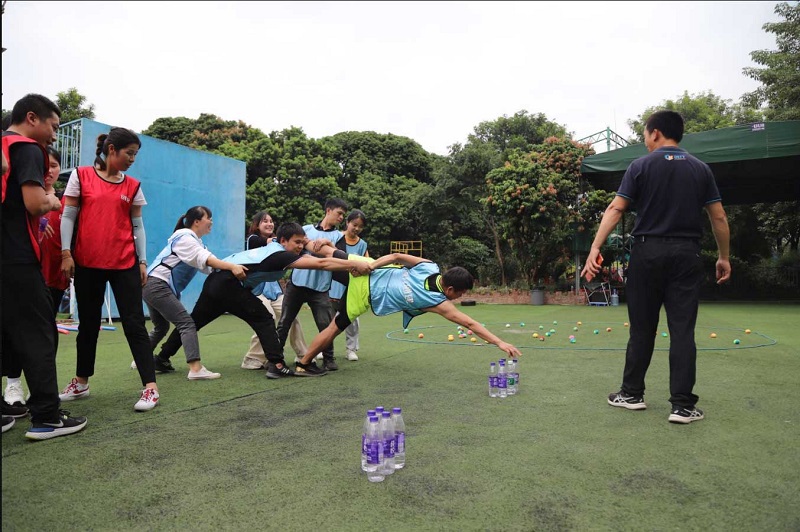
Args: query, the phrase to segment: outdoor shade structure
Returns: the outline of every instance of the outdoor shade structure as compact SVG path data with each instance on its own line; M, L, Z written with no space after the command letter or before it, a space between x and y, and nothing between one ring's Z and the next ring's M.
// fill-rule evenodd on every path
M713 171L724 205L740 204L769 203L800 200L800 120L790 121L762 122L684 135L680 146L709 165ZM581 170L583 177L597 189L616 191L630 162L648 153L643 143L587 157L582 163Z

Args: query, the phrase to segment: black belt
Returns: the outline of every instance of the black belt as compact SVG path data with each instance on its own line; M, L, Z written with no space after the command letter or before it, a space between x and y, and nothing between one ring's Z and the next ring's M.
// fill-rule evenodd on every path
M634 237L634 242L656 241L657 242L685 242L683 241L699 242L699 237L668 236L649 235L643 235Z

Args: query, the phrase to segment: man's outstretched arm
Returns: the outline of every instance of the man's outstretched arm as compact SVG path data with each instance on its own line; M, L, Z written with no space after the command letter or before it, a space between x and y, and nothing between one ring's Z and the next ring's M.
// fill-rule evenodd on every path
M459 311L452 302L448 300L436 306L427 308L422 310L426 312L430 312L438 314L452 322L472 330L476 335L490 343L494 344L500 349L512 357L517 357L522 354L515 346L501 340L473 318Z

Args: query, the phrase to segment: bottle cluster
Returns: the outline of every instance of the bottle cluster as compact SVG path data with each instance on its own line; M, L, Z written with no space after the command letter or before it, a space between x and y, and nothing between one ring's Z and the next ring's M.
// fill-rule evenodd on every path
M402 469L405 464L405 426L401 408L396 407L386 411L381 405L372 410L368 410L362 433L362 447L361 466L370 482L382 482L386 476L393 474L395 470Z
M494 398L504 398L514 395L518 392L519 380L518 362L514 357L508 360L504 359L500 359L497 363L493 362L490 363L489 377L488 381L489 385L489 397Z

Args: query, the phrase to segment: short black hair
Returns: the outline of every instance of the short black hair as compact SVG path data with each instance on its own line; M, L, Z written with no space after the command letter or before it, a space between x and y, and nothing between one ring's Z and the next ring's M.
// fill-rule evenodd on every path
M276 237L279 243L285 240L290 240L293 236L298 235L306 236L306 232L301 225L295 222L289 222L281 224L281 225L276 232Z
M443 274L442 279L443 284L445 287L449 286L457 290L472 290L474 283L474 278L465 268L458 266L449 269Z
M48 146L46 149L48 155L53 157L59 164L60 166L61 162L61 156L60 152L51 146Z
M26 95L15 103L11 113L11 124L16 125L24 122L28 113L32 112L43 120L48 119L54 114L60 118L61 116L61 111L57 105L45 96L31 93Z
M326 212L330 209L342 208L346 212L349 208L347 203L343 200L339 198L329 198L325 203L324 208Z
M678 143L681 141L684 133L684 121L681 115L674 111L663 110L653 113L646 119L645 127L649 133L656 129L660 131L663 136Z

